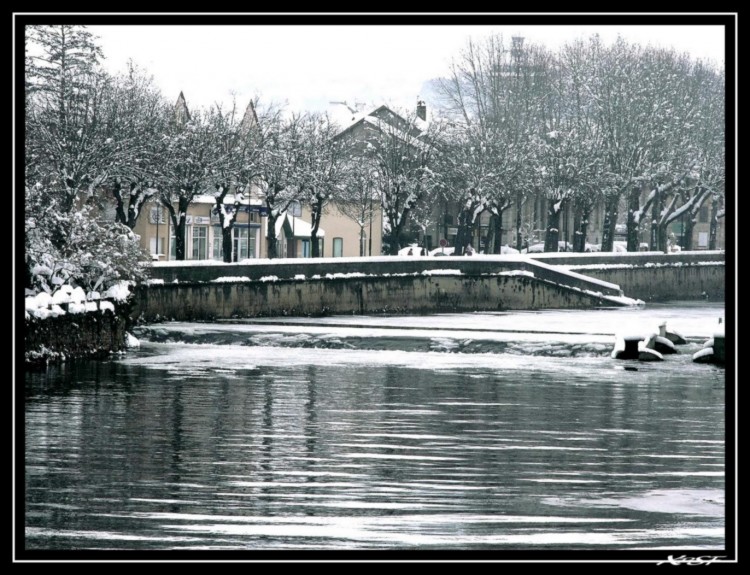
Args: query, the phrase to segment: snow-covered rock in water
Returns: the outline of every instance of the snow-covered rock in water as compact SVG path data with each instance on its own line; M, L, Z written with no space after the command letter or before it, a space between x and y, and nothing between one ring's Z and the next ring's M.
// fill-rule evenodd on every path
M667 338L653 333L648 339L646 345L650 349L655 350L662 354L671 354L678 353L673 342Z
M100 293L97 291L92 291L87 294L87 298L89 301L93 301L98 300L101 298Z
M693 362L700 363L712 363L714 359L714 351L713 347L705 347L692 355Z
M107 301L101 301L99 305L99 310L104 311L108 310L113 312L114 314L115 309L113 304L111 302Z
M131 348L135 348L140 347L140 343L138 339L134 336L131 334L126 332L125 337L125 343L126 347Z

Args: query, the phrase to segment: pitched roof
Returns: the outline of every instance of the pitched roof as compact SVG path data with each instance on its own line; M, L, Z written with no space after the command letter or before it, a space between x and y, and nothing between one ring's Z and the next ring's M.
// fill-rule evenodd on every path
M189 110L187 106L185 98L183 92L181 91L175 104L174 110L175 116L175 120L183 124L187 123L191 118Z

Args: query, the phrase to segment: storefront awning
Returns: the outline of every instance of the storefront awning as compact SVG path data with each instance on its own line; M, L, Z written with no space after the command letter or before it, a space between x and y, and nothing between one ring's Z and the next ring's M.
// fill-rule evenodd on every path
M292 237L300 239L309 239L311 236L312 227L311 223L306 221L301 218L292 216L288 213L277 219L275 227L277 238L281 236L282 227L287 223L289 232L294 235ZM320 238L325 237L325 230L319 227L317 233L317 237Z

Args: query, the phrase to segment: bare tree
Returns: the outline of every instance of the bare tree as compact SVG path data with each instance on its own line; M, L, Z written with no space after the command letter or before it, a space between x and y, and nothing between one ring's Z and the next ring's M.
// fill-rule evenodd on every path
M162 168L159 174L159 199L168 212L175 234L175 251L177 260L186 260L185 238L187 211L189 206L197 196L205 192L211 182L209 176L217 167L221 159L217 154L221 139L219 134L212 126L204 114L195 111L185 125L175 120L162 138L163 149Z
M280 112L267 116L267 125L263 131L263 138L260 146L259 169L259 182L268 212L267 248L269 258L279 257L278 242L276 235L276 222L281 215L286 213L293 202L299 201L301 194L299 177L304 163L303 132L303 123L302 116L295 114L285 117Z
M464 130L469 141L482 142L484 149L493 151L482 158L485 167L475 169L492 175L494 184L483 192L485 208L490 209L495 253L500 251L502 212L516 203L516 237L520 249L522 218L521 209L530 193L534 191L530 169L533 151L531 135L539 124L542 108L549 91L548 80L549 54L539 46L524 45L524 38L514 37L510 44L500 35L488 37L482 44L470 41L453 63L449 78L441 82L440 87L453 122ZM462 199L466 189L457 193L459 205L472 210ZM471 218L466 212L458 218L466 224Z
M207 118L216 136L213 138L215 162L208 176L208 182L215 200L214 212L218 217L222 235L222 255L224 263L233 261L233 231L245 197L250 195L251 190L260 174L260 147L263 140L260 123L256 111L257 102L250 101L241 120L238 123L235 106L225 114L219 107L212 108Z
M110 190L115 201L116 221L134 229L145 203L157 195L158 175L162 167L162 136L168 128L169 108L153 82L153 78L130 62L125 76L115 78L110 102L107 110L108 134L104 144L112 149L112 161L105 184Z
M428 126L414 113L397 114L384 107L378 117L369 116L364 126L364 134L358 148L363 157L373 169L372 180L383 210L385 237L389 253L394 256L401 247L401 238L409 227L409 218L414 208L429 195L437 183L433 169L440 124L434 121Z
M372 255L372 226L375 215L379 213L376 207L381 205L374 184L374 168L367 159L359 158L350 158L348 167L346 171L347 175L346 182L337 203L337 208L343 215L356 222L359 227L360 249L359 256Z
M302 125L303 136L301 141L303 158L300 163L299 186L301 197L311 207L311 256L315 258L320 257L320 247L317 236L322 216L328 204L342 197L351 162L351 148L342 140L336 137L338 130L327 115L312 114L303 118Z

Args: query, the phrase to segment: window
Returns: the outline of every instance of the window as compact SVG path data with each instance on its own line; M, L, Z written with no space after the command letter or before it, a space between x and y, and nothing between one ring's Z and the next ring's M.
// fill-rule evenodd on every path
M169 241L170 245L170 259L175 261L176 257L176 241L175 230L174 226L170 226L170 237Z
M302 249L302 257L305 258L310 258L311 256L311 243L309 239L303 239L302 241L301 239Z
M192 259L197 260L207 259L207 226L193 226L192 235Z
M708 223L709 219L709 207L707 206L703 206L700 208L699 217L699 223Z
M221 226L213 226L213 250L212 254L214 260L223 260L223 243L222 230Z
M248 252L246 257L251 258L256 258L256 244L257 228L249 230L248 243Z
M150 254L159 254L163 255L163 251L164 247L163 245L164 241L164 237L158 238L160 237L151 237L150 240Z
M233 232L233 261L239 261L248 258L248 233L249 231L247 227L234 227Z
M333 257L343 257L343 238L338 237L333 239Z

